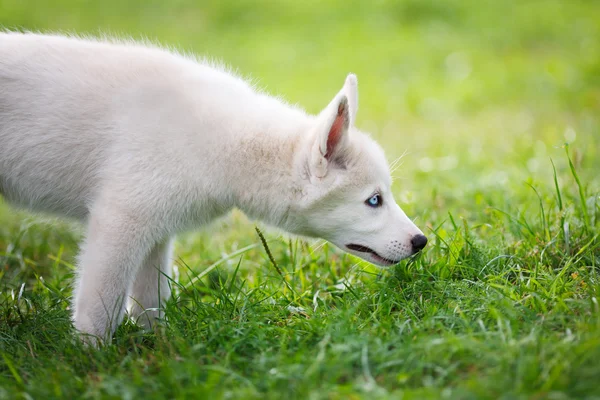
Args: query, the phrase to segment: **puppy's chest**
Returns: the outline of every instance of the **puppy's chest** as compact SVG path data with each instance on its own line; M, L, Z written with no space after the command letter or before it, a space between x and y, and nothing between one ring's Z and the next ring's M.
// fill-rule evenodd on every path
M227 202L210 197L212 196L204 195L187 204L177 206L174 210L174 216L175 230L178 232L190 231L211 223L216 219L223 216L229 212L233 207Z

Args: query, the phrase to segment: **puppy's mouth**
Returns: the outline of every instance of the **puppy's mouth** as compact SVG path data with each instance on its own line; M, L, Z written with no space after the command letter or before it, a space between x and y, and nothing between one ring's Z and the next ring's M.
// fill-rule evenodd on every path
M357 252L369 254L378 264L387 265L392 265L397 264L401 260L392 260L381 256L371 248L362 245L354 244L346 244L346 248Z

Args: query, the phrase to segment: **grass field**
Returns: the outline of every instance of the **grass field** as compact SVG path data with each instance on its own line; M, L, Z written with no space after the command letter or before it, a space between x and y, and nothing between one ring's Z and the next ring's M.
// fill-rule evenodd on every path
M121 325L111 345L94 350L76 342L69 318L69 301L80 227L16 211L0 203L0 399L81 398L164 398L437 399L442 398L537 399L600 398L600 14L600 3L593 1L404 0L351 3L340 1L221 2L163 1L0 0L0 24L6 28L141 37L225 61L269 91L316 113L331 99L350 70L359 76L360 106L357 125L382 143L390 160L404 155L393 188L401 206L425 232L431 241L423 255L383 272L322 242L306 243L262 229L281 275L271 263L251 221L237 213L198 233L180 236L175 259L180 275L175 297L166 306L167 320L153 332L145 332L130 321Z

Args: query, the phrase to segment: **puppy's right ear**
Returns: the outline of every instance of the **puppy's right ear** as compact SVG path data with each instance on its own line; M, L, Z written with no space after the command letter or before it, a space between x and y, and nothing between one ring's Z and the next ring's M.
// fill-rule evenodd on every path
M357 78L355 74L349 74L346 79L342 91L346 93L348 99L350 114L350 125L353 126L355 121L356 116L358 109L358 87Z
M348 131L350 124L350 107L347 95L342 90L318 116L316 125L315 140L311 153L310 166L311 174L319 178L325 177L335 159L335 156L344 149L347 141Z

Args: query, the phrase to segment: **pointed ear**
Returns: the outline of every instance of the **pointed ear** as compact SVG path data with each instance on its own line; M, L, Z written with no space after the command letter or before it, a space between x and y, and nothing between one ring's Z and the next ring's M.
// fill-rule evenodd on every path
M357 77L353 74L349 74L346 79L344 86L342 90L346 94L348 98L350 119L350 125L353 126L354 124L358 108L358 98Z
M348 129L350 125L350 111L348 98L345 93L340 92L326 108L321 113L317 118L316 133L316 139L311 156L311 172L316 176L320 178L324 177L327 173L328 167L334 160L336 154L343 150L348 134Z
M327 160L331 160L336 152L339 151L346 139L347 133L350 123L350 116L348 99L345 95L339 96L333 120L327 134L326 143L323 141L321 149L325 150L324 156Z

